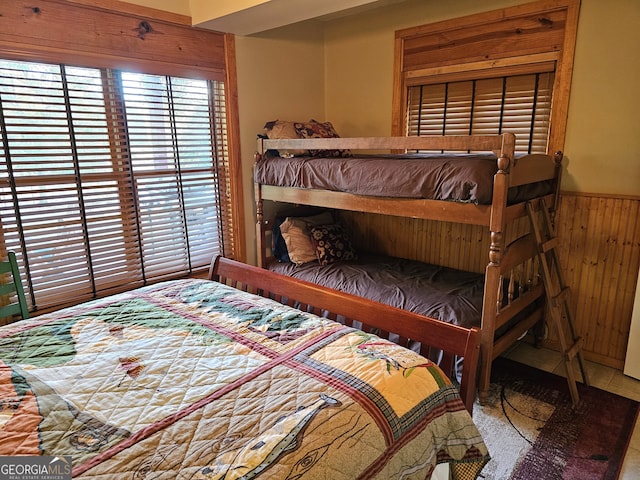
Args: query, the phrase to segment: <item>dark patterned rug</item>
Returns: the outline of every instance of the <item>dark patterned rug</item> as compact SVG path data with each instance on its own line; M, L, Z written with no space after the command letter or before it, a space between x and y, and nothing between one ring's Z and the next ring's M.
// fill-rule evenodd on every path
M493 364L491 391L488 405L474 405L474 419L485 439L492 458L479 477L488 480L615 480L618 476L639 410L638 402L592 387L579 384L580 405L573 410L566 379L504 358L498 358Z

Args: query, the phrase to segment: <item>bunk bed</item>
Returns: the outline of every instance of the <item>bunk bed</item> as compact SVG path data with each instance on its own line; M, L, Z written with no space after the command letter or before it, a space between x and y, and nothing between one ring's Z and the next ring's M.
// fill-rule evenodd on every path
M435 319L481 329L481 354L478 390L480 402L484 402L488 394L492 361L530 330L535 332L537 342L542 340L544 329L544 288L538 274L537 245L532 234L524 233L505 244L505 231L508 225L527 216L527 203L537 212L546 205L552 211L558 201L562 155L531 154L515 156L515 135L505 133L498 135L407 137L317 138L259 138L254 174L257 222L258 264L265 268L410 310ZM339 212L344 210L476 225L486 230L490 237L485 273L464 272L397 258L373 256L349 249L348 235L340 231L332 236L308 223L307 230L322 241L328 239L340 243L346 253L310 262L288 262L273 249L277 246L277 224L274 219L283 215L264 215L265 200L286 210L292 206L312 206ZM422 298L427 290L435 292L435 300ZM405 282L414 286L398 293ZM316 254L325 255L316 241ZM469 311L460 313L452 302Z
M407 312L302 282L218 256L212 263L209 279L187 279L162 282L0 327L0 454L25 457L46 456L63 478L167 478L176 479L284 478L347 479L430 478L434 471L464 480L475 480L490 456L471 416L475 377L472 365L466 370L460 390L439 367L415 353L366 331L389 329L389 319L401 319L398 335L413 335L452 355L463 354L472 364L479 359L478 332L447 325Z

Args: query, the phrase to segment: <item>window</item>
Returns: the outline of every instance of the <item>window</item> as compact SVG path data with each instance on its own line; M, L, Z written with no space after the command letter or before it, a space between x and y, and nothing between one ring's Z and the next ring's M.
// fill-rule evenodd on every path
M516 148L519 153L552 153L563 150L580 0L554 0L528 3L511 7L404 29L396 32L392 135L455 135L512 133L516 134Z
M534 74L508 76L502 77L421 85L409 87L407 114L407 135L414 136L441 135L489 135L510 132L516 134L516 153L545 153L547 149L552 92L554 76L552 71Z
M128 72L104 68L84 68L66 65L0 60L0 121L2 129L2 149L0 153L0 211L5 248L18 252L30 304L39 309L89 299L162 279L186 275L208 266L213 255L225 253L228 212L228 165L224 82Z

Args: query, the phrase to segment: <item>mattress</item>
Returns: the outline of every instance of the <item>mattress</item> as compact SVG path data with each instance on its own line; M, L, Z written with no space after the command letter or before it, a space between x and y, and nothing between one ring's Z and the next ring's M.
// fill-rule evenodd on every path
M455 478L475 478L488 459L487 449L453 383L430 361L392 343L345 326L215 282L193 279L157 284L0 327L0 455L45 455L70 460L74 478L238 479L263 478L355 479L428 478L437 463L448 463Z
M259 184L310 189L320 189L380 197L415 198L451 201L479 204L492 204L493 177L497 171L497 159L491 154L415 154L411 155L357 155L346 157L284 157L267 155L255 164L254 181ZM552 182L539 182L509 189L508 198L509 203L523 201L550 193L552 189Z
M480 327L483 299L484 275L400 258L361 253L356 261L330 263L326 265L320 265L316 262L311 262L300 265L288 262L274 262L268 265L269 270L383 303L463 327Z

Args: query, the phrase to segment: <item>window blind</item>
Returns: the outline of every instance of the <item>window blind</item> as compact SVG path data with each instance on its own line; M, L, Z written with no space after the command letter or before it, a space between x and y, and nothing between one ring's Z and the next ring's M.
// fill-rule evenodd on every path
M546 153L554 76L553 72L540 73L422 85L408 86L407 131L408 135L489 135L510 132L516 134L516 153Z
M223 254L228 241L224 238L225 228L230 222L230 210L224 203L227 197L226 172L228 165L224 103L223 82L60 65L0 60L0 121L2 128L2 150L0 154L0 209L4 247L17 252L31 308L44 308L82 301L167 278L183 276L208 266L213 255Z

